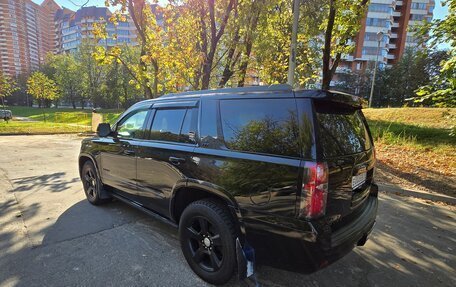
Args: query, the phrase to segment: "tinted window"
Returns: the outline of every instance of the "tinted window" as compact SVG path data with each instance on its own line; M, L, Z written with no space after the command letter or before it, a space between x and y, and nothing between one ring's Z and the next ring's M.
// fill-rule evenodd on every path
M202 103L201 124L200 129L200 135L202 146L212 148L217 148L223 145L218 138L217 134L217 105L218 101L214 100L204 100Z
M223 134L226 146L231 149L236 150L269 154L291 156L299 156L299 150L297 142L298 136L298 131L296 109L296 103L294 99L257 99L253 100L224 100L220 101L220 111Z
M141 110L129 115L125 118L117 125L117 129L118 137L123 138L142 138L144 133L144 129L143 128L146 117L148 110Z
M342 108L339 106L328 104L316 104L317 114L317 119L319 127L319 135L324 157L332 157L357 153L367 150L371 148L371 143L367 128L364 123L364 117L360 110Z
M180 134L180 142L189 143L195 143L194 138L195 132L195 128L194 130L193 125L194 113L196 113L197 109L188 109L185 115L184 121L182 125L182 128ZM192 132L192 135L190 135L190 132Z
M312 104L311 99L299 98L295 101L297 101L299 121L299 136L302 153L303 158L308 159L313 159L316 152L315 149L315 136L313 122L313 117Z
M179 138L180 131L182 124L186 111L186 109L161 109L156 111L153 122L150 135L150 139L157 140L169 141L178 142Z

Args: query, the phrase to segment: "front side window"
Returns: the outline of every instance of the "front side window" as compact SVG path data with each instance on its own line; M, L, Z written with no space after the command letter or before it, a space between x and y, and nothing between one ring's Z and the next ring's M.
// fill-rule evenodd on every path
M297 120L296 103L294 99L261 99L247 100L224 100L220 101L220 111L223 134L226 147L233 150L286 156L299 157L298 135L299 131Z
M129 115L125 118L118 124L116 129L118 137L121 138L131 139L134 138L142 138L144 134L144 124L147 114L148 110L143 110L135 112Z

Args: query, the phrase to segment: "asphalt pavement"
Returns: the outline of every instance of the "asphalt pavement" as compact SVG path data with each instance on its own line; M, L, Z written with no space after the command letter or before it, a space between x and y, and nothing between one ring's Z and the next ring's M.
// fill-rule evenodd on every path
M49 135L45 136L0 136L0 286L207 286L187 265L181 253L176 229L157 221L120 202L114 202L100 207L92 206L86 201L78 175L77 158L81 138L74 135ZM422 199L380 192L378 221L371 238L364 247L359 247L342 259L325 269L310 275L298 274L262 266L257 267L256 273L260 286L456 286L456 207ZM233 278L226 286L254 286L252 280L240 282Z

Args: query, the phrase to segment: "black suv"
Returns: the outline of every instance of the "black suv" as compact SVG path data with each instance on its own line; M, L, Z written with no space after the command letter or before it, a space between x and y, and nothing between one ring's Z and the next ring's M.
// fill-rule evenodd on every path
M226 89L171 94L137 103L122 114L114 125L100 124L97 136L83 140L79 160L80 174L88 200L95 205L108 201L114 197L178 227L182 251L188 263L195 273L208 282L218 285L227 282L236 271L242 276L251 273L251 261L299 272L313 272L339 259L358 245L364 244L375 223L378 200L378 188L373 182L375 155L372 138L361 109L362 99L349 95L331 91L309 90L293 90L288 86L278 86Z

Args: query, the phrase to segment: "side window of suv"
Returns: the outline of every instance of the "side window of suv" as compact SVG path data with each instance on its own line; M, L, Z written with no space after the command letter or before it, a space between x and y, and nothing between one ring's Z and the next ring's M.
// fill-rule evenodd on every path
M192 131L192 127L193 115L194 109L184 109L160 109L156 111L153 121L152 125L149 139L154 140L168 141L173 142L194 143L194 137L189 133L195 131Z
M234 150L259 153L296 157L300 156L298 141L298 127L296 105L295 99L246 99L244 100L220 100L220 108L221 122L225 144L227 148Z
M149 110L140 110L136 112L129 115L120 122L117 126L116 130L119 138L131 139L134 138L142 138L144 134L144 124L148 111Z

